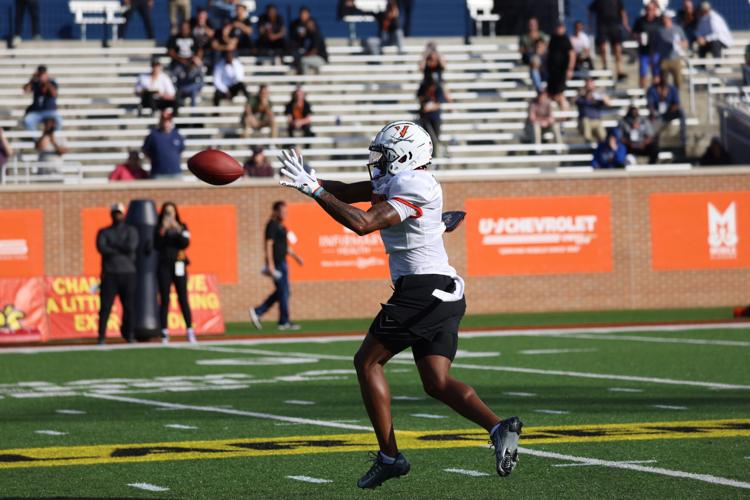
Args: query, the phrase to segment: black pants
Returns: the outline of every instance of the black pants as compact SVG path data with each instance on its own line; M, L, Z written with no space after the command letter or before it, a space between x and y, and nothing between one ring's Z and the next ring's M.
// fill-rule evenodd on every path
M35 36L39 35L39 4L38 0L16 0L15 5L15 35L20 36L22 32L25 10L28 9L31 20L32 35Z
M426 130L430 136L433 144L433 157L437 156L439 151L440 141L441 118L432 114L420 114L420 125Z
M652 142L646 146L639 147L627 146L628 153L629 153L635 156L647 156L649 159L649 164L656 164L658 160L659 148L657 142Z
M311 124L304 125L300 127L295 128L290 124L288 128L288 137L294 137L296 131L301 130L305 137L314 137L315 135L311 128Z
M180 276L175 275L175 267L174 263L160 263L157 271L157 275L160 297L160 322L162 330L168 328L168 314L170 298L171 285L174 283L181 311L187 328L192 328L192 316L188 300L187 283L187 273Z
M101 341L106 336L107 324L115 297L119 296L122 306L123 314L121 328L121 334L124 339L129 340L134 338L134 325L133 321L134 313L134 304L136 285L136 273L116 274L103 273L100 288L100 303L98 336Z
M156 92L143 91L141 95L141 108L150 108L155 112L170 108L172 109L174 115L178 115L178 100L176 99L169 100L156 98Z
M411 32L411 20L413 5L413 0L398 0L398 6L402 16L403 24L404 36L410 36Z
M724 47L722 43L717 40L708 41L702 46L698 47L698 52L700 57L704 58L710 53L713 58L720 58Z
M249 94L243 82L239 82L234 84L228 88L226 93L221 91L217 89L214 94L213 101L214 106L218 106L223 99L227 99L231 101L235 96L242 93L247 101L249 98Z
M151 16L151 10L148 3L148 0L133 0L131 3L131 8L125 12L125 23L120 25L119 32L120 38L124 38L126 30L132 19L133 14L137 11L140 15L143 21L148 39L154 39L154 34Z

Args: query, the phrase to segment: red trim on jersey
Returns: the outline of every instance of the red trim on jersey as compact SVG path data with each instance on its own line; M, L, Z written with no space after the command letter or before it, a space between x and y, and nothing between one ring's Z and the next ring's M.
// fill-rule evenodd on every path
M423 212L421 208L410 202L398 197L390 198L396 202L397 201L415 210L417 214L416 216L410 216L410 218L418 218L422 216Z

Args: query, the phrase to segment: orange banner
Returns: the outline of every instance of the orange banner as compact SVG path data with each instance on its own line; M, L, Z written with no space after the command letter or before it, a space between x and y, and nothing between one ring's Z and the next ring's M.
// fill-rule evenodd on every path
M50 331L49 337L55 339L97 337L98 315L100 303L98 289L100 281L98 277L85 276L46 277L46 311L49 319ZM189 276L188 287L189 300L193 317L194 328L198 334L209 334L224 333L224 321L219 298L217 278L213 275L194 274ZM185 326L173 287L170 300L168 326L171 333L184 333ZM107 337L120 337L122 308L117 298L107 325Z
M293 268L290 275L292 281L330 281L345 280L350 281L368 279L389 279L388 259L378 232L365 236L358 236L334 220L315 203L288 204L288 217L287 226L293 236L289 236L294 249L304 260L304 266L298 266L294 261L290 261ZM369 204L362 203L355 205L364 210L369 209Z
M750 216L750 192L701 192L699 193L658 193L650 195L652 266L654 270L745 268L750 267Z
M43 211L39 209L7 209L0 211L0 277L18 278L23 277L40 277L44 275L44 242Z
M188 227L191 237L191 242L187 252L191 264L188 269L192 273L215 274L221 283L237 283L237 222L236 207L232 205L179 205L180 217ZM98 230L109 225L111 221L108 208L102 207L81 209L83 248L83 271L85 275L100 275L101 258L96 249L96 235Z
M601 195L586 196L544 197L519 197L476 199L465 200L467 235L467 263L469 276L587 273L610 272L612 268L611 212L609 196Z
M41 278L21 278L11 279L0 279L0 343L43 341L47 339L47 320L44 308L44 286Z

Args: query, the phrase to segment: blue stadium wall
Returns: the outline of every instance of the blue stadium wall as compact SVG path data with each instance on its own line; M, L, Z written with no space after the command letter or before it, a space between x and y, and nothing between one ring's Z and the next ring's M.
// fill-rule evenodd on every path
M467 20L463 0L413 0L415 5L412 24L413 36L463 36L466 32ZM41 27L43 37L49 39L80 39L80 31L68 9L68 0L39 0L41 7ZM284 0L276 2L285 17L294 16L300 5L311 6L326 36L335 37L345 37L348 33L345 24L335 19L336 0ZM750 6L747 0L712 0L716 10L722 13L733 30L750 30ZM549 13L549 1L496 0L496 4L500 9L509 8L523 16L533 13ZM10 36L13 24L15 0L0 0L0 37L6 39ZM164 41L168 27L166 0L156 0L152 13L159 41ZM567 20L581 19L586 21L588 0L566 0ZM136 15L128 30L127 38L141 38L145 36L140 18ZM642 4L642 0L624 0L631 19L636 16ZM100 39L103 33L98 26L89 26L88 39ZM374 34L374 26L360 26L359 31L360 36ZM24 38L30 37L30 21L26 15L23 31ZM207 0L193 0L193 9L206 4ZM670 0L671 7L677 9L682 0ZM268 1L258 0L259 9L264 8ZM519 30L521 23L514 22L511 31Z

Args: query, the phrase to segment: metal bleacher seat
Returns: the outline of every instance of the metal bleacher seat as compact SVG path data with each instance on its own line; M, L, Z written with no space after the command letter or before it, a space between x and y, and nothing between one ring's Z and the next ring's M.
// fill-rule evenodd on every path
M83 40L86 40L86 29L87 25L92 24L116 26L125 22L123 15L122 17L123 8L119 0L70 0L69 5L70 12L74 15L74 22L81 26L81 35ZM117 40L117 29L112 29L112 36L113 40Z
M349 40L352 45L357 41L357 23L374 22L375 20L373 13L378 13L384 11L387 5L387 0L354 0L354 6L360 12L345 15L342 20L347 23L349 27Z
M489 34L492 36L495 32L495 25L500 19L500 15L492 12L494 5L494 0L466 0L466 4L471 18L474 21L476 29L476 36L482 36L483 32L483 23L487 22L489 25Z

